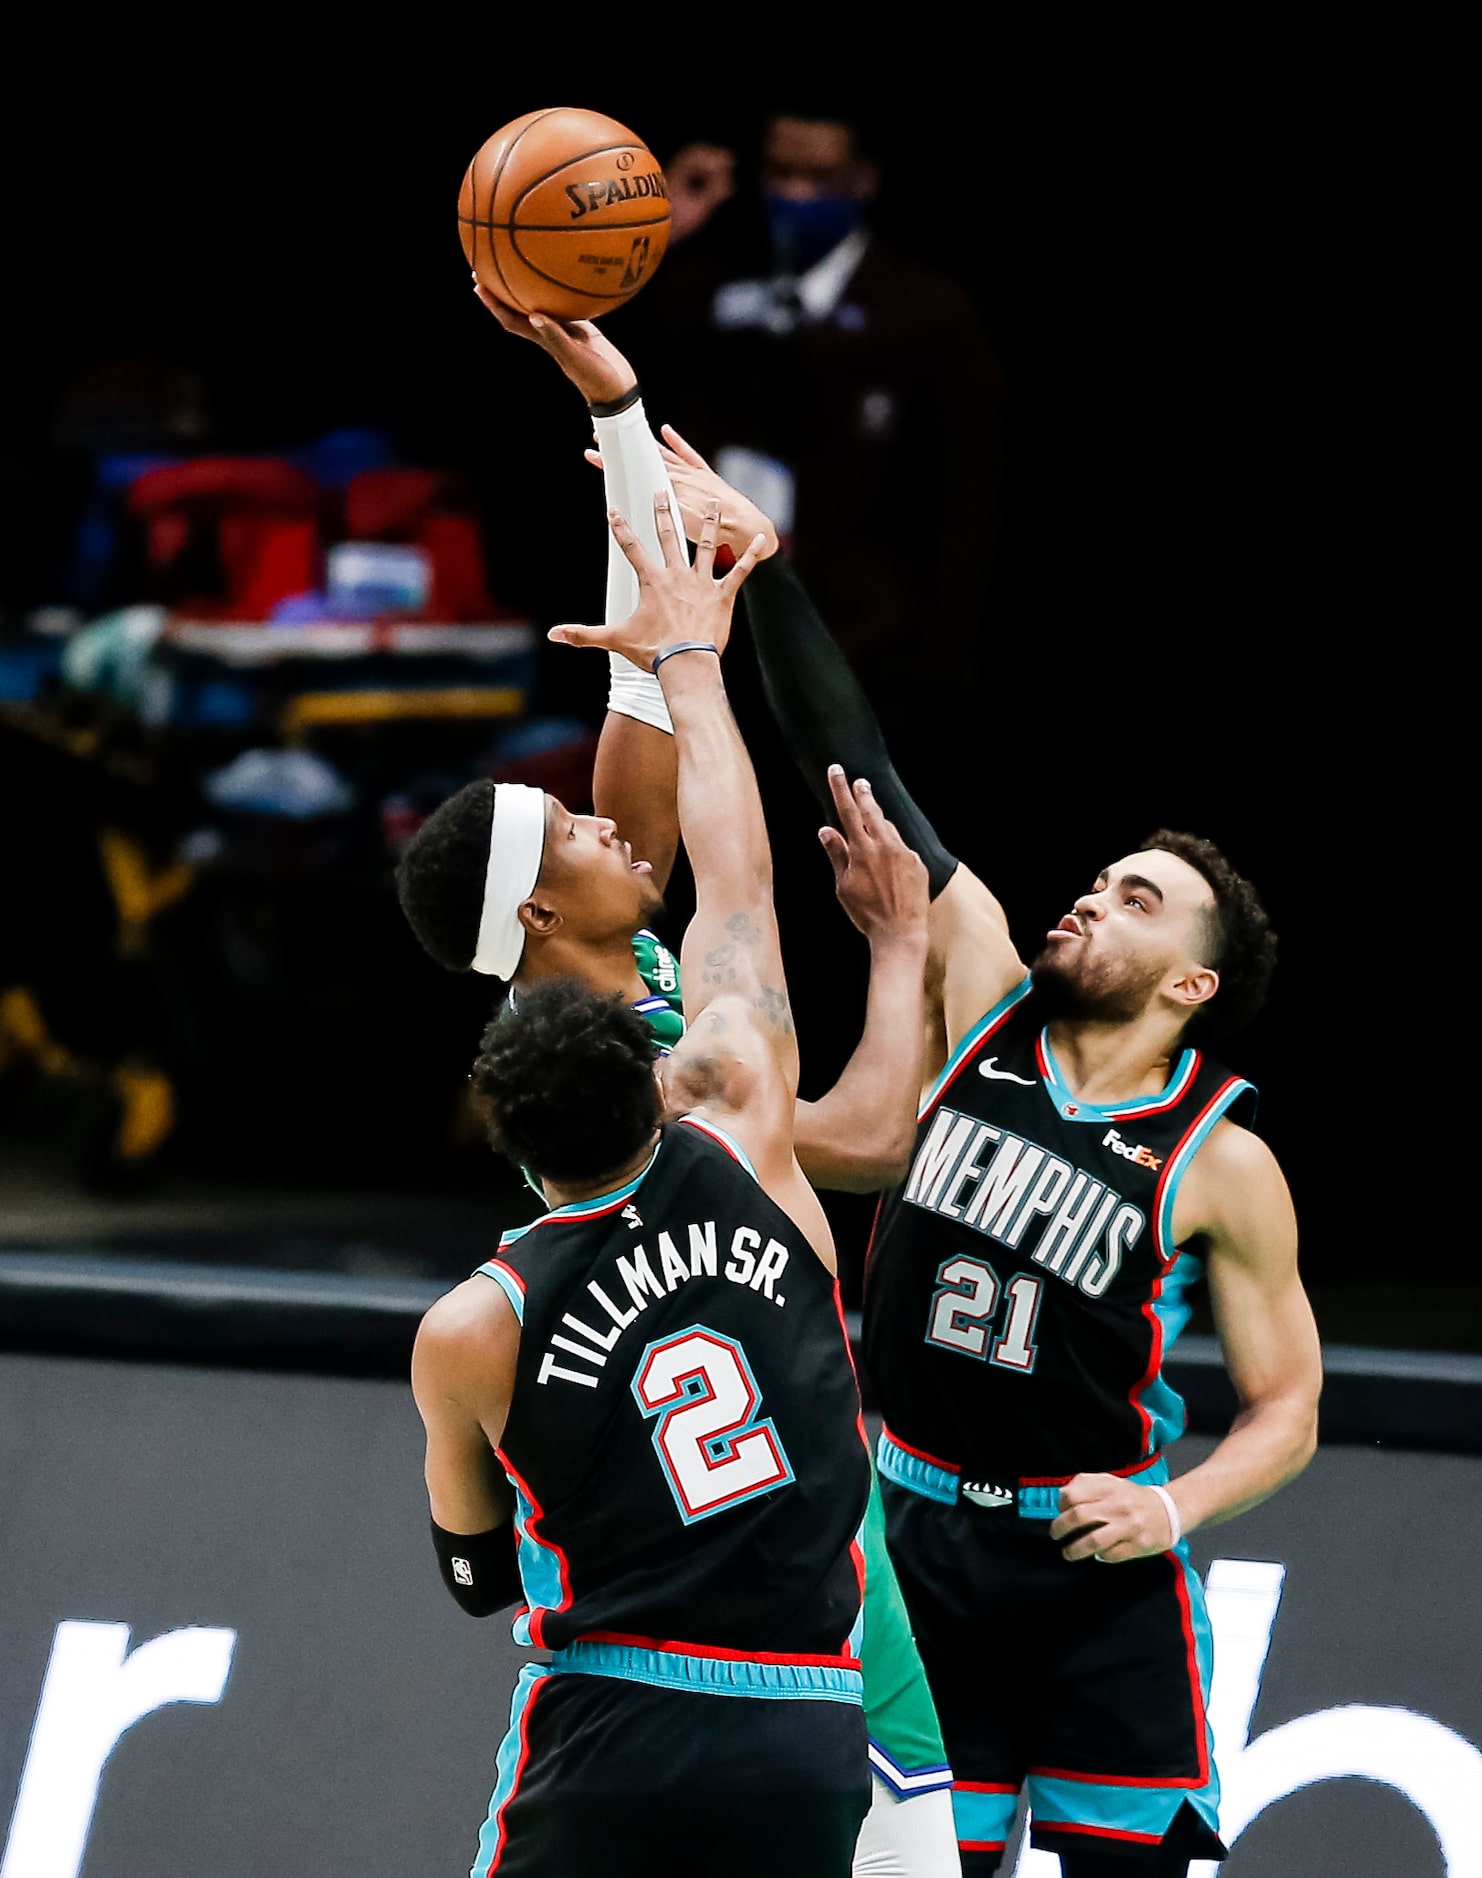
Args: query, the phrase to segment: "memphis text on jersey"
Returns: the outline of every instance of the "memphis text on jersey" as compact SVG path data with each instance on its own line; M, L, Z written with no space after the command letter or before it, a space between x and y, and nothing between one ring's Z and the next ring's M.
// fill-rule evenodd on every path
M930 1130L917 1152L904 1194L904 1201L1000 1242L1093 1299L1103 1295L1148 1225L1145 1212L1099 1179L1058 1156L1005 1130L944 1106L936 1111ZM1097 1141L1136 1165L1156 1170L1160 1159L1111 1128Z
M745 1224L734 1228L728 1247L721 1248L714 1220L659 1232L652 1251L639 1242L615 1258L605 1279L591 1279L585 1287L593 1302L580 1316L569 1310L560 1319L563 1330L553 1332L542 1355L537 1383L561 1382L592 1388L623 1333L639 1319L653 1301L664 1299L694 1278L719 1276L782 1307L786 1297L776 1288L791 1258L788 1248ZM628 1205L621 1215L635 1233L643 1223L635 1206Z

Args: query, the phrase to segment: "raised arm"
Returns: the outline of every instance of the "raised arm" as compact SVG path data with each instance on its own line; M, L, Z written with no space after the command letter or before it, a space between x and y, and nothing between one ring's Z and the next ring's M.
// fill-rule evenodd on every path
M949 853L895 771L870 702L786 558L777 552L760 565L746 586L746 606L768 702L803 776L826 810L833 811L826 777L830 764L840 764L849 777L868 777L881 810L927 865L932 900L927 985L934 1011L926 1071L931 1075L974 1023L1025 975L999 903L978 878ZM665 427L665 463L691 529L704 502L721 502L721 540L730 546L739 535L753 535L765 518L725 483L677 433Z
M554 628L552 639L620 650L641 669L658 670L675 727L680 824L695 876L696 911L682 944L687 1033L665 1066L670 1109L705 1112L722 1124L750 1156L762 1185L795 1220L826 1262L832 1263L832 1243L818 1203L793 1154L793 1121L798 1069L796 1040L773 908L771 855L754 774L726 700L718 654L727 640L734 595L754 564L762 542L753 540L723 580L712 578L719 505L711 504L701 530L693 569L686 565L667 497L659 495L655 507L664 563L655 565L620 514L609 514L614 534L638 572L642 596L638 610L622 626Z
M867 778L848 783L841 765L827 771L836 825L819 831L833 867L839 901L869 944L871 961L864 1030L859 1043L835 1086L816 1102L797 1102L794 1145L800 1164L813 1186L866 1192L897 1184L907 1170L916 1132L916 1093L922 1081L924 1014L923 978L927 948L927 870L884 815Z
M592 322L568 322L517 312L475 283L476 295L505 331L535 343L548 354L586 401L603 468L608 507L621 512L653 556L659 550L654 522L654 494L671 489L667 472L644 412L635 372L626 358ZM609 699L594 764L593 801L596 814L612 818L637 857L650 861L654 885L662 892L671 874L679 837L676 801L676 757L669 715L657 680L614 653L609 660ZM638 580L627 558L609 534L605 618L611 625L627 619L638 604Z

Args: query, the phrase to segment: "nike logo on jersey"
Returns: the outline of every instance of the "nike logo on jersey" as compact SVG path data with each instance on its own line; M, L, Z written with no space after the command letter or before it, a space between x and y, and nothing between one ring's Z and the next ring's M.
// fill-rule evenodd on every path
M621 1216L631 1230L636 1230L642 1227L642 1219L635 1205L630 1203L623 1208Z
M974 1483L961 1486L962 1497L984 1508L997 1508L1014 1504L1016 1496L1012 1490L988 1483Z
M1022 1077L1010 1072L1002 1071L994 1067L999 1059L995 1056L984 1060L978 1066L979 1074L987 1079L1009 1081L1025 1087L1036 1087L1034 1079Z

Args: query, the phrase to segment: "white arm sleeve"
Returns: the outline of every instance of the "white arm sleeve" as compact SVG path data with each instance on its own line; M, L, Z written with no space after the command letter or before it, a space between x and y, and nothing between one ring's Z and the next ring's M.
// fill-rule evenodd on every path
M640 399L613 417L593 417L598 449L603 459L606 502L624 516L653 558L661 559L652 501L659 490L667 490L676 524L683 539L679 505ZM672 735L672 724L657 676L640 670L620 654L611 653L608 709L631 717ZM609 533L605 618L608 623L619 623L631 615L638 602L638 577Z

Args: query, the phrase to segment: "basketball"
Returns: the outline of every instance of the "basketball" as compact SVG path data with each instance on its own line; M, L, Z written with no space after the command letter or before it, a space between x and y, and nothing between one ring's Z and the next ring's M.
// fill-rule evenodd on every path
M481 146L464 175L458 203L463 250L481 285L515 309L566 319L592 319L628 301L651 276L665 252L670 228L665 177L648 148L625 125L598 113L572 107L531 112L502 127Z

